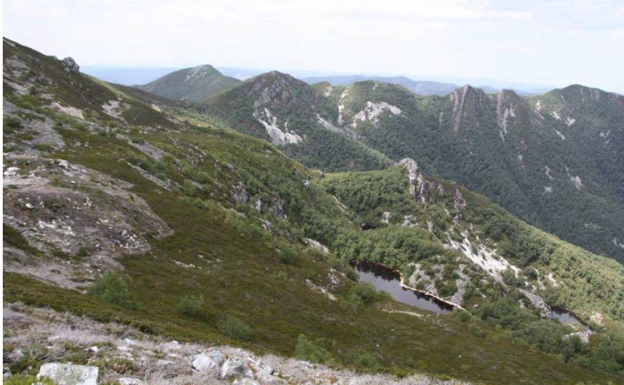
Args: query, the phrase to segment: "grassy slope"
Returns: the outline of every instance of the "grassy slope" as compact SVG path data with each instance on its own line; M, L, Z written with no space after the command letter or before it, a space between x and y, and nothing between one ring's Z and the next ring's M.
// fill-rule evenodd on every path
M512 344L507 340L486 339L469 331L466 325L450 317L433 318L430 314L425 322L414 317L384 313L373 307L356 313L317 294L302 284L304 277L323 273L328 267L302 255L293 267L277 262L274 251L253 237L241 235L205 211L179 203L173 195L156 188L127 166L111 165L110 157L125 157L130 150L122 144L96 136L79 139L89 142L91 150L61 154L63 158L135 183L133 191L145 199L160 217L174 229L175 235L154 243L152 254L124 260L124 273L140 306L138 311L119 309L72 291L56 289L13 274L5 274L5 301L22 301L90 315L98 319L115 319L147 326L155 332L184 340L193 339L214 342L232 342L215 332L215 320L220 314L236 315L254 327L254 335L247 347L259 352L268 351L286 355L292 354L297 334L304 333L336 342L330 350L340 355L356 350L372 351L381 357L387 368L400 373L411 368L492 383L514 383L523 379L541 383L568 383L575 380L608 378L599 374L560 364L557 360L526 346ZM179 296L185 294L202 294L207 302L200 316L193 321L179 317L175 309ZM203 264L199 254L222 262L211 263L203 271L189 270L171 263L171 258L187 263ZM231 139L214 141L226 157L236 152L235 143ZM287 272L287 280L276 279L279 271Z
M382 307L407 309L399 304L383 301L355 312L347 303L333 302L303 285L306 278L320 285L325 282L329 268L323 257L295 245L298 254L294 264L283 264L276 249L285 241L254 230L254 216L249 212L250 221L233 220L238 216L220 207L201 208L179 200L186 192L168 192L145 179L123 160L134 162L142 157L138 150L121 140L84 130L58 129L68 144L79 142L90 146L71 146L64 152L48 155L71 161L133 183L132 191L146 200L157 214L176 232L163 240L152 240L152 251L146 255L130 257L123 260L124 274L139 305L137 310L122 309L74 291L56 288L20 275L4 273L4 301L22 301L108 320L113 319L134 324L145 330L184 340L236 343L260 352L268 351L286 355L292 354L297 336L301 333L329 339L329 350L341 358L354 351L367 351L379 356L383 369L398 373L417 370L492 383L569 383L581 380L606 380L613 377L560 363L558 357L547 355L525 345L511 342L490 329L475 330L454 317L436 317L425 313L423 318L381 312ZM227 206L229 185L244 174L262 190L295 190L311 208L332 198L315 189L311 195L290 187L303 178L314 180L314 174L288 159L264 142L219 130L203 130L178 126L178 133L162 129L141 135L137 129L119 127L118 132L133 135L134 140L145 140L167 151L187 165L192 148L199 146L209 154L208 160L194 165L209 175L206 184L210 189L188 193L205 201L214 191L216 200ZM253 326L254 332L249 343L230 341L216 331L215 320L225 314L235 315ZM192 319L180 317L176 308L180 296L187 294L203 295L206 302L199 315ZM163 162L161 174L182 184L187 177L172 160ZM105 89L94 83L87 83L90 94L102 93L101 102L109 100ZM72 87L67 86L65 103L82 99ZM335 292L343 298L352 284L343 279ZM203 270L183 268L171 260L203 266ZM47 64L58 66L50 58L38 57ZM155 113L157 121L169 121ZM296 221L297 212L293 211L289 217ZM231 164L236 171L227 171Z

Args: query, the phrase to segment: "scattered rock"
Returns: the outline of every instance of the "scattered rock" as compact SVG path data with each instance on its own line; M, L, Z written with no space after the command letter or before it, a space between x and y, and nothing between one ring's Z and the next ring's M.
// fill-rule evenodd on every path
M99 372L98 368L94 366L89 366L55 363L49 363L41 366L39 373L37 376L38 379L49 378L56 384L63 385L97 385L97 381Z
M247 366L241 358L231 358L226 360L221 368L220 372L220 376L222 379L235 378L247 377L252 378L253 374L251 370Z
M19 167L8 167L4 172L4 177L9 178L15 177L18 176Z

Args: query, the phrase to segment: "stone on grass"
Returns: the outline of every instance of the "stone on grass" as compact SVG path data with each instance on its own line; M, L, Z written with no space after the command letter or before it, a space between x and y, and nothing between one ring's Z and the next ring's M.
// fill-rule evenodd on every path
M45 377L51 379L55 384L62 385L97 385L97 381L99 370L96 366L89 366L54 363L49 363L41 366L39 373L37 376L38 380Z

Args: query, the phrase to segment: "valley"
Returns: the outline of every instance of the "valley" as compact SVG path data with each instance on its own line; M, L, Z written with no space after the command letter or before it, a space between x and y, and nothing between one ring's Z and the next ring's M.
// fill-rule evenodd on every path
M183 87L207 88L206 83L223 76L204 68L190 84L188 71L158 84L177 94L109 84L82 74L74 60L58 60L4 38L3 138L5 369L16 380L35 377L43 364L59 361L96 367L109 384L127 377L158 384L156 373L147 370L159 365L187 381L255 381L263 384L344 383L357 376L362 383L483 384L604 384L621 382L624 368L624 268L619 247L624 199L617 177L621 163L620 96L576 87L526 99L505 91L493 96L467 86L447 96L422 97L396 85L367 81L346 86L310 85L277 71L225 86L207 96ZM230 377L194 367L195 357L217 351L250 367L258 361L272 363L268 379L257 369ZM396 271L407 286L462 307L455 310L398 286ZM78 342L61 334L72 324L91 338ZM579 114L586 102L600 103L606 114ZM126 338L155 352L143 358ZM392 273L362 267L386 265ZM170 346L173 340L184 346L176 354ZM98 349L84 353L92 342Z

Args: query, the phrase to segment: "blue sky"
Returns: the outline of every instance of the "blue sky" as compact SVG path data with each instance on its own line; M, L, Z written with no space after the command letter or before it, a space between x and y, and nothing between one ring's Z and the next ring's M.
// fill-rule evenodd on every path
M303 69L335 73L403 74L417 78L484 78L558 86L578 83L624 94L624 0L554 1L413 0L409 1L379 0L250 1L172 0L4 0L4 35L43 52L61 57L72 56L82 65L138 67L182 67L208 63L218 66L277 69Z

